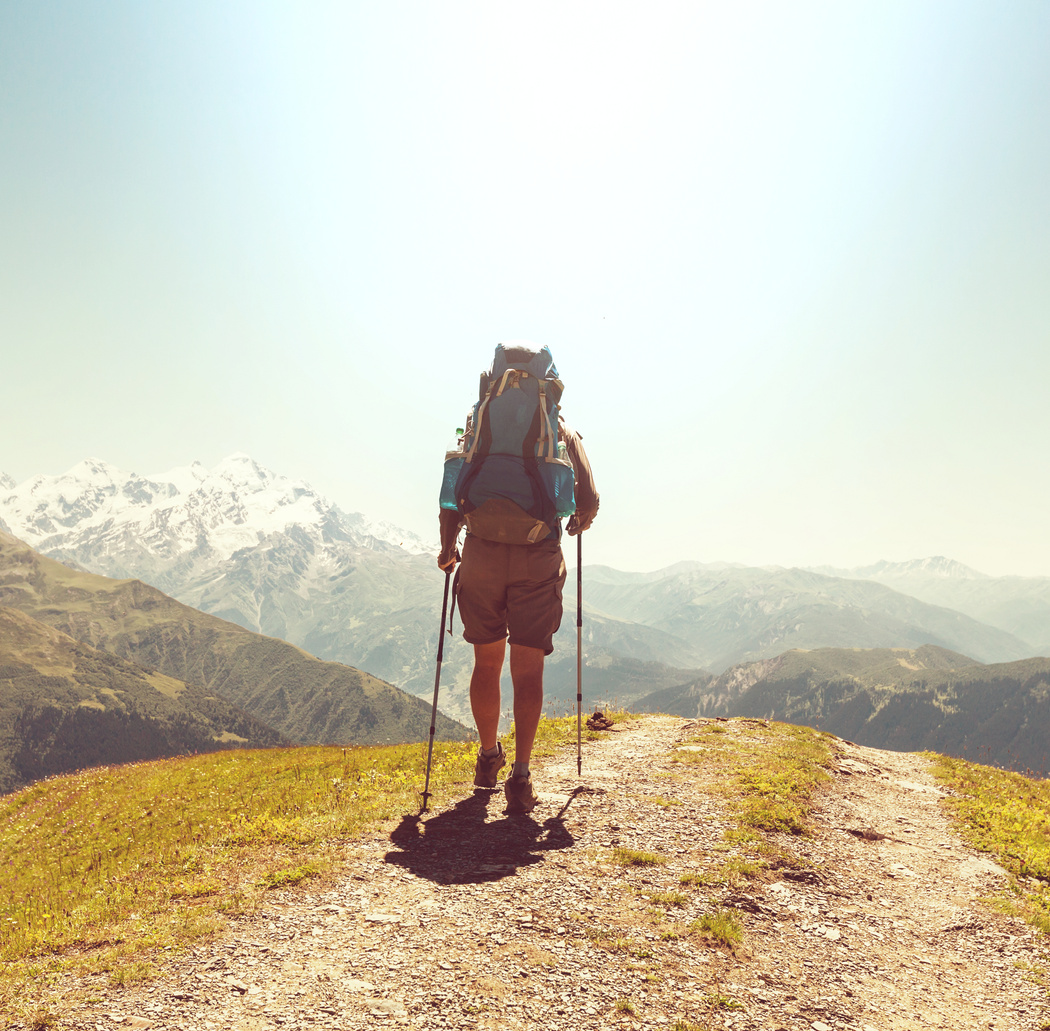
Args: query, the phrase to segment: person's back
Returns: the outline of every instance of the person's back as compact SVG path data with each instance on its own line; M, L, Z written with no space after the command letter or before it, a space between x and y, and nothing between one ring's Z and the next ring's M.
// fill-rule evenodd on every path
M505 758L498 737L501 675L508 639L514 696L515 762L505 787L508 812L529 812L538 801L530 780L529 761L543 703L543 664L561 620L565 566L560 547L561 518L568 515L567 531L571 536L589 528L600 503L580 436L565 425L558 409L563 388L548 349L517 342L498 345L492 368L482 375L478 401L469 415L457 449L447 454L440 509L441 550L437 565L448 573L461 560L455 588L466 640L474 646L475 658L469 694L480 742L474 785L494 789ZM461 559L456 543L464 524L468 528Z

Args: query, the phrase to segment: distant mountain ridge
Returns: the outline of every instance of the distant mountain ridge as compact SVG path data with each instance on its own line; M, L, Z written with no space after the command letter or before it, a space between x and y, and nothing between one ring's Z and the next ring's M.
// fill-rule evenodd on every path
M865 745L904 751L930 750L1046 775L1050 768L1050 658L1030 658L1009 663L981 664L966 656L930 645L914 649L838 649L794 650L760 661L736 665L715 679L704 679L641 700L638 707L686 716L751 716L814 726Z
M946 607L935 606L881 584L857 578L834 577L802 569L740 567L723 564L681 564L656 573L626 574L603 567L587 567L587 595L593 607L619 619L641 622L682 639L698 650L701 667L718 672L741 662L771 657L793 648L844 647L919 647L927 643L974 656L983 661L1007 661L1032 655L1031 645L1015 636Z
M878 580L901 579L915 576L927 578L972 580L977 579L988 579L987 575L954 560L941 556L932 556L927 558L898 562L880 561L868 566L847 569L827 566L813 567L813 571L832 576L854 579L873 579Z
M844 578L871 580L930 604L953 609L981 622L1006 632L1024 641L1029 649L1028 654L1050 655L1050 577L991 577L941 556L929 559L895 563L881 562L872 566L849 570L835 570L834 575Z

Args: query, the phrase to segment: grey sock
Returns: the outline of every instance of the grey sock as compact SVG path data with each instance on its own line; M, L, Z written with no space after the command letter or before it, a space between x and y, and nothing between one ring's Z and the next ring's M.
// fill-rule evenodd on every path
M514 761L512 769L512 777L529 777L529 763Z
M501 747L498 741L495 746L490 749L481 748L480 753L484 758L491 758L496 756L500 753Z

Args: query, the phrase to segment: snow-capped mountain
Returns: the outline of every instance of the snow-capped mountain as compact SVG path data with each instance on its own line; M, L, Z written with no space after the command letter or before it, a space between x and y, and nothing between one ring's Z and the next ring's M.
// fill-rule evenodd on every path
M979 572L957 561L941 556L930 557L899 562L881 561L869 566L847 569L828 567L815 567L813 571L849 579L870 579L882 582L888 582L899 579L921 578L929 580L938 579L972 580L988 578L986 574Z
M16 483L13 478L0 470L0 491L4 491L9 490L15 487Z
M353 548L433 553L437 547L398 527L371 522L362 515L345 513L305 483L269 471L244 454L233 454L209 470L198 462L155 475L129 474L103 461L88 458L59 476L38 475L16 486L8 482L0 493L0 516L12 533L36 549L113 577L138 577L177 594L188 578L224 563L276 535L292 534L319 547L338 542Z

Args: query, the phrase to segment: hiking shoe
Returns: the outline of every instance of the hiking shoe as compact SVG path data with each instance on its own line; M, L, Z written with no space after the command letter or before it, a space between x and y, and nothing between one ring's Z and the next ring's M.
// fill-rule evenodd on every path
M488 788L496 788L498 773L506 763L505 753L501 743L497 743L498 751L496 755L489 757L484 756L479 748L475 771L474 786Z
M539 802L539 798L533 788L530 774L525 776L510 776L505 783L505 791L507 803L506 813L524 813L531 812Z

